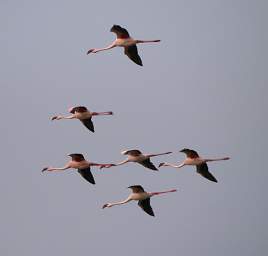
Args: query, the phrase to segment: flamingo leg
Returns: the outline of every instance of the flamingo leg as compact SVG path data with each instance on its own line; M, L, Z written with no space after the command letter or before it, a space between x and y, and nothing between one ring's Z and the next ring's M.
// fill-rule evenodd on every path
M162 40L136 40L137 45L139 43L150 43L159 42Z
M164 153L155 154L151 154L145 155L148 157L153 157L163 155L170 154L173 152L166 152Z
M204 159L205 162L220 161L224 160L228 160L231 158L229 157L224 157L222 158L207 159Z
M93 115L91 116L100 115L113 115L113 112L112 111L108 111L106 112L94 112L90 113Z
M149 193L150 195L151 196L164 194L173 192L177 192L177 190L176 189L172 189L172 190L157 192L151 192Z
M160 162L159 167L166 166L172 167L175 168L180 168L184 166L185 164L186 163L182 163L178 165L170 164L171 163L167 163L163 162L165 163L161 163Z

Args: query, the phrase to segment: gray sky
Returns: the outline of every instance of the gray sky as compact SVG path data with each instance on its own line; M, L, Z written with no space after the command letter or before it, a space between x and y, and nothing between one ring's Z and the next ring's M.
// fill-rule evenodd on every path
M140 1L51 1L14 1L0 0L1 53L0 66L2 72L0 78L1 85L0 102L2 110L0 139L2 160L0 186L1 215L0 224L0 254L5 256L22 255L106 255L185 255L218 255L266 255L268 250L267 162L264 153L267 146L267 65L267 10L267 1L230 0ZM148 171L140 166L133 164L101 171L92 170L97 183L95 187L82 179L75 171L41 174L40 170L46 165L61 166L68 160L66 154L73 152L82 152L88 159L98 162L112 162L124 159L119 151L129 148L138 148L149 153L175 151L172 155L154 158L156 164L162 161L177 162L185 157L177 151L184 147L194 148L206 157L231 156L231 161L210 164L210 170L220 182L216 185L197 175L191 166L179 170L164 168L158 173ZM85 54L89 48L107 46L115 37L109 31L112 24L119 24L127 28L133 37L140 39L163 39L160 44L139 46L139 51L145 67L139 67L127 59L120 48L90 56ZM133 203L104 210L100 209L103 203L126 198L129 192L126 187L133 184L142 184L147 191L155 191L178 187L178 193L152 198L156 218L146 215ZM84 105L95 111L113 110L115 115L111 117L95 118L96 134L91 134L77 121L50 122L49 118L55 114L66 114L69 106Z

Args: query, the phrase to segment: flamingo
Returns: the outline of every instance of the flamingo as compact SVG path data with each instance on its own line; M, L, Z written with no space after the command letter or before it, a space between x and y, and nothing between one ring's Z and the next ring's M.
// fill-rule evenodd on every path
M110 30L110 31L115 33L117 37L115 41L108 46L103 48L96 48L88 50L87 54L94 53L111 49L115 47L124 47L124 52L132 61L138 65L143 66L142 61L138 53L138 50L136 45L142 43L149 43L160 42L160 40L138 40L134 39L131 37L126 29L118 25L113 25L113 26Z
M132 192L128 197L128 198L122 201L113 203L107 203L103 205L103 209L108 207L109 208L116 205L119 205L127 203L133 200L139 201L138 202L138 204L142 209L144 211L148 214L152 216L155 216L152 208L150 204L150 198L153 196L177 191L176 189L168 190L169 191L155 192L146 192L141 185L134 185L127 187L129 188L133 191Z
M100 164L87 161L82 154L78 153L75 153L67 155L71 157L71 161L68 162L64 167L58 168L50 167L46 167L42 169L42 172L49 171L49 172L54 171L61 171L66 170L72 168L77 169L79 174L85 179L92 184L95 184L95 181L90 169L92 165L93 166L109 166L109 164Z
M173 152L168 152L156 154L143 154L140 150L134 149L130 150L126 150L121 152L121 154L129 156L128 157L128 158L116 164L111 164L106 166L102 166L99 168L109 168L113 166L117 166L125 164L129 162L135 162L140 164L149 169L157 171L158 170L155 166L150 160L150 157L152 157L169 154Z
M231 158L229 157L228 157L209 159L201 158L195 150L185 148L179 151L186 154L186 158L181 164L177 165L166 163L164 162L159 164L159 167L164 166L168 166L176 168L180 168L186 165L195 165L198 173L209 180L215 182L217 182L216 178L210 173L208 169L207 162L217 161L228 160Z
M78 106L74 107L70 107L68 111L73 115L68 116L64 116L58 115L59 116L54 116L50 119L53 121L53 120L70 119L77 119L81 121L85 127L89 129L91 132L95 132L94 127L92 120L91 120L93 116L104 115L113 115L113 112L110 111L106 112L91 112L84 106Z

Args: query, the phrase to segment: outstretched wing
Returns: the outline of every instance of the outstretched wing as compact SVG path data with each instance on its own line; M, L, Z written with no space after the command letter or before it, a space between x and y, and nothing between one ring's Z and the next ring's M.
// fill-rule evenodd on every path
M133 193L140 193L145 192L142 186L140 185L133 185L128 187L128 188L132 189Z
M130 45L132 46L125 47L124 53L134 62L138 65L143 66L142 61L138 53L138 50L136 45Z
M192 158L198 158L199 156L197 152L194 150L185 148L180 151L181 152L185 153L187 157Z
M122 154L134 156L138 156L142 154L143 153L139 150L133 149L134 150L130 150L122 151Z
M75 106L77 107L73 107L68 111L73 114L76 112L81 113L87 112L88 111L86 107L82 106Z
M85 169L78 169L78 171L84 179L85 179L92 184L95 184L95 181L93 176L90 170L90 167L89 167Z
M84 156L82 155L84 154L77 153L73 153L68 155L72 158L73 161L80 162L85 160Z
M150 204L150 198L146 198L148 199L140 200L139 199L138 205L148 214L152 216L155 216L152 208Z
M92 121L90 117L89 119L86 119L80 120L84 125L85 126L92 132L94 132L94 126Z
M124 28L118 25L113 25L113 26L110 30L110 31L115 33L117 36L117 38L129 38L130 36L127 30Z
M216 178L209 172L208 167L206 163L204 163L196 166L197 170L197 174L198 173L209 180L215 182L217 182Z
M138 162L145 167L150 169L153 170L157 171L158 170L150 160L149 158L141 162Z

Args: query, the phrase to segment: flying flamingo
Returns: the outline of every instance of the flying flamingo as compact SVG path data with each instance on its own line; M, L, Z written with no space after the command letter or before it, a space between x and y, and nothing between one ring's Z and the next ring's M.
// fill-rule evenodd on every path
M134 200L138 201L138 205L148 214L152 216L155 216L150 204L150 198L153 196L162 194L166 193L175 192L178 190L174 189L170 190L161 192L146 192L141 185L135 185L128 187L128 188L132 189L132 193L128 196L128 198L124 200L119 202L111 203L104 204L102 208L112 207L112 206L124 204Z
M87 161L82 154L75 153L67 155L69 156L73 159L72 160L68 162L65 166L60 168L48 167L43 168L42 172L49 171L59 171L66 170L72 168L77 169L81 176L89 182L93 184L95 184L95 181L90 169L92 165L93 166L101 166L99 167L109 166L109 164L100 164Z
M195 165L197 169L197 173L198 173L209 180L215 182L217 182L216 178L211 174L208 170L207 162L218 161L224 160L228 160L231 158L227 157L221 158L207 159L201 158L196 151L189 149L184 148L179 152L182 152L186 154L186 158L181 164L177 165L166 163L161 163L160 162L159 167L164 166L168 166L176 168L180 168L186 165Z
M91 120L93 116L104 115L113 115L113 112L109 111L110 112L90 112L86 107L82 106L77 106L75 107L70 107L68 111L73 115L68 116L64 116L58 115L59 116L54 116L50 119L53 121L53 120L70 119L77 119L81 121L85 127L89 129L92 132L94 132L94 126L92 120Z
M112 164L105 166L101 166L101 168L109 168L113 166L117 166L122 165L129 162L135 162L140 164L149 169L157 171L158 170L155 166L150 160L150 157L152 157L169 154L173 152L168 152L156 154L141 154L143 153L139 150L135 149L132 150L126 150L121 152L121 154L129 156L128 157L128 158L116 164Z
M115 47L124 47L124 53L134 62L138 65L143 66L142 61L139 55L138 54L138 50L136 45L140 43L147 43L160 42L160 40L136 40L130 37L128 31L124 28L118 25L113 25L113 26L110 30L110 31L115 33L117 37L115 41L113 43L106 47L97 49L97 48L92 49L88 50L87 54L93 53L97 53L97 52L111 49Z

